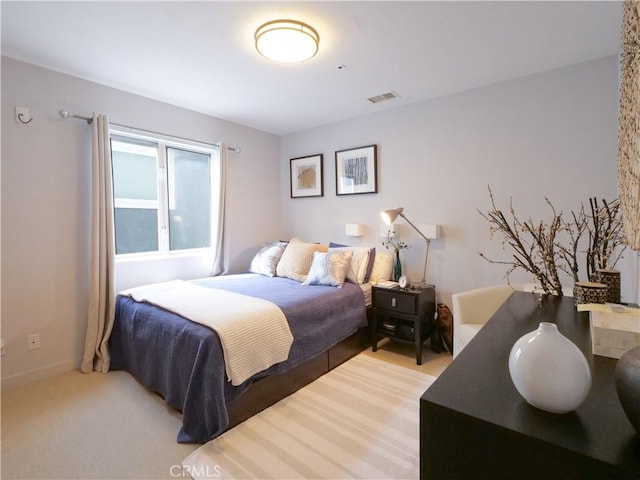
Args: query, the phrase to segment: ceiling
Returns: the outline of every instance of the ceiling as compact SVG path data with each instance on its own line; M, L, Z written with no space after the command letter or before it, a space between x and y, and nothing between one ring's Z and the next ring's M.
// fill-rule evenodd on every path
M271 2L217 1L184 2L84 2L13 2L4 0L1 6L1 47L3 55L279 135L292 133L527 75L618 54L622 8L621 2L570 1L491 2L481 1L340 2L334 1ZM308 62L292 65L278 64L265 59L255 51L253 34L260 24L278 18L291 18L310 23L320 34L320 52ZM373 105L366 98L394 91L400 97ZM87 104L86 111L73 113L90 114L92 106Z

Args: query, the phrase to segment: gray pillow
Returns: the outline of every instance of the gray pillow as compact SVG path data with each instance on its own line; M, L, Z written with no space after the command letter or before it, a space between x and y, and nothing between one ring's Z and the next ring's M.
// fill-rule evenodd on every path
M249 269L250 273L255 273L273 277L276 275L276 267L286 247L288 242L280 241L275 241L261 246L251 262Z

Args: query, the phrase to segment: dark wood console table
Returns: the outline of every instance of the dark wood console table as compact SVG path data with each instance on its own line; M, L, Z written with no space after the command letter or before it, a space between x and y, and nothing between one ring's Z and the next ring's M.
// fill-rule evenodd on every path
M572 298L548 298L538 303L538 295L515 291L485 326L420 399L420 480L462 479L564 479L584 480L589 479L640 479L640 440L620 405L615 388L614 371L617 360L591 354L588 314L576 312ZM514 342L524 334L536 329L541 321L556 323L561 333L574 342L584 353L590 365L593 383L587 400L576 411L563 415L551 414L530 406L517 392L511 381L508 369L508 357Z

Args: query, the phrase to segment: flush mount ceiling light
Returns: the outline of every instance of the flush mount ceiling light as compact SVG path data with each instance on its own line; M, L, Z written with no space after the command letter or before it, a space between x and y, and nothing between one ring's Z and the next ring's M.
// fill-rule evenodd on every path
M303 62L313 57L318 52L319 36L316 30L307 24L294 20L273 20L262 25L255 31L255 45L258 52L265 57L271 60L284 63L294 63Z

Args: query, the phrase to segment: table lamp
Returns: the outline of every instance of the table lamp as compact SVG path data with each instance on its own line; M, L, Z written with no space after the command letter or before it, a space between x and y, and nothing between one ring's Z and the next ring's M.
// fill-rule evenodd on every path
M404 208L400 207L399 208L387 210L381 212L381 217L384 223L391 226L400 215L426 242L426 251L424 264L423 277L420 286L425 287L428 285L426 281L426 271L429 251L430 241L437 238L439 233L439 226L431 224L427 225L422 225L423 230L420 229L413 224L403 213Z

